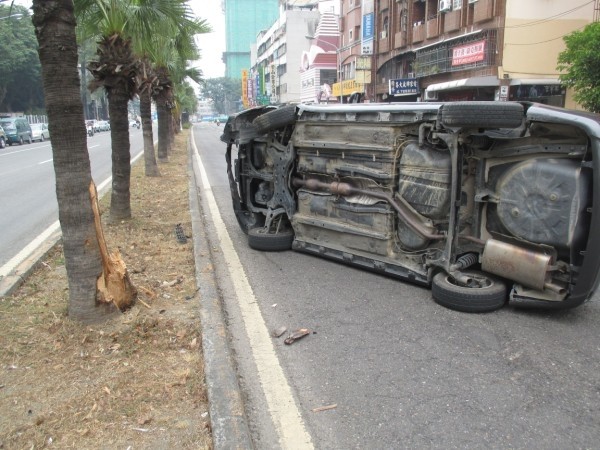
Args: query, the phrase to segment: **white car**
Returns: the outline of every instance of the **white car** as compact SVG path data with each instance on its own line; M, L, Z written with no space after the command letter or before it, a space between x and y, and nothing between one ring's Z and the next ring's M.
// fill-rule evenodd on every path
M110 131L110 123L107 121L103 120L96 122L96 131Z
M48 125L45 123L35 123L30 125L32 134L32 141L38 141L42 142L47 139L50 139L50 134L48 129Z

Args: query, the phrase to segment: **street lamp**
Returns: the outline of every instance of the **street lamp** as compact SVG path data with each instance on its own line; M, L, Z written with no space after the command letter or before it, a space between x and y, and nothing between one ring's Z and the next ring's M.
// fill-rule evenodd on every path
M323 40L319 40L319 44L326 44L331 46L335 50L336 54L336 60L338 67L339 80L338 81L340 85L340 103L343 103L342 80L342 65L340 48L332 43ZM315 36L305 35L305 39L314 40L318 39Z

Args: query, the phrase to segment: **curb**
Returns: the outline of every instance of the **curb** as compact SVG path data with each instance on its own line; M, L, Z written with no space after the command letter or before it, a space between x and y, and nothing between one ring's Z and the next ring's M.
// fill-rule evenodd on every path
M33 272L62 238L62 232L60 226L58 229L51 233L49 237L40 245L27 257L22 261L6 276L0 280L0 297L8 296L15 292L24 282L29 275Z
M254 449L246 417L244 406L229 344L220 295L216 283L210 246L210 239L206 217L204 213L200 171L197 160L199 156L196 150L192 131L188 144L189 162L189 199L192 224L193 245L197 285L200 295L200 309L202 342L205 364L205 380L207 387L214 449Z

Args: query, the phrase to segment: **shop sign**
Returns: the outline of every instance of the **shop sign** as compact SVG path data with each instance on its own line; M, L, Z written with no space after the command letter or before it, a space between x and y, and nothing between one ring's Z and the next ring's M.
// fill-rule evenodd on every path
M485 54L485 40L480 40L482 41L473 42L469 44L456 47L452 48L452 66L468 64L484 60Z
M364 84L358 82L354 79L350 80L345 80L340 83L334 83L332 87L332 95L336 97L350 95L356 92L364 92Z
M405 78L403 79L395 79L389 80L389 95L418 94L418 82L416 78Z

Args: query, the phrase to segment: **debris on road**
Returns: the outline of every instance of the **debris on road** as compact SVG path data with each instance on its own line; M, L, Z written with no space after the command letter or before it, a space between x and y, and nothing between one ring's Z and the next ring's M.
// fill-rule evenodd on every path
M337 404L332 404L330 405L324 406L315 408L310 411L314 412L319 412L334 409L337 407Z
M293 332L285 339L284 343L288 345L290 345L296 341L296 340L300 339L309 334L310 334L310 330L305 328L301 328Z
M282 336L287 330L287 327L283 326L276 329L272 330L271 335L273 337L278 338Z

